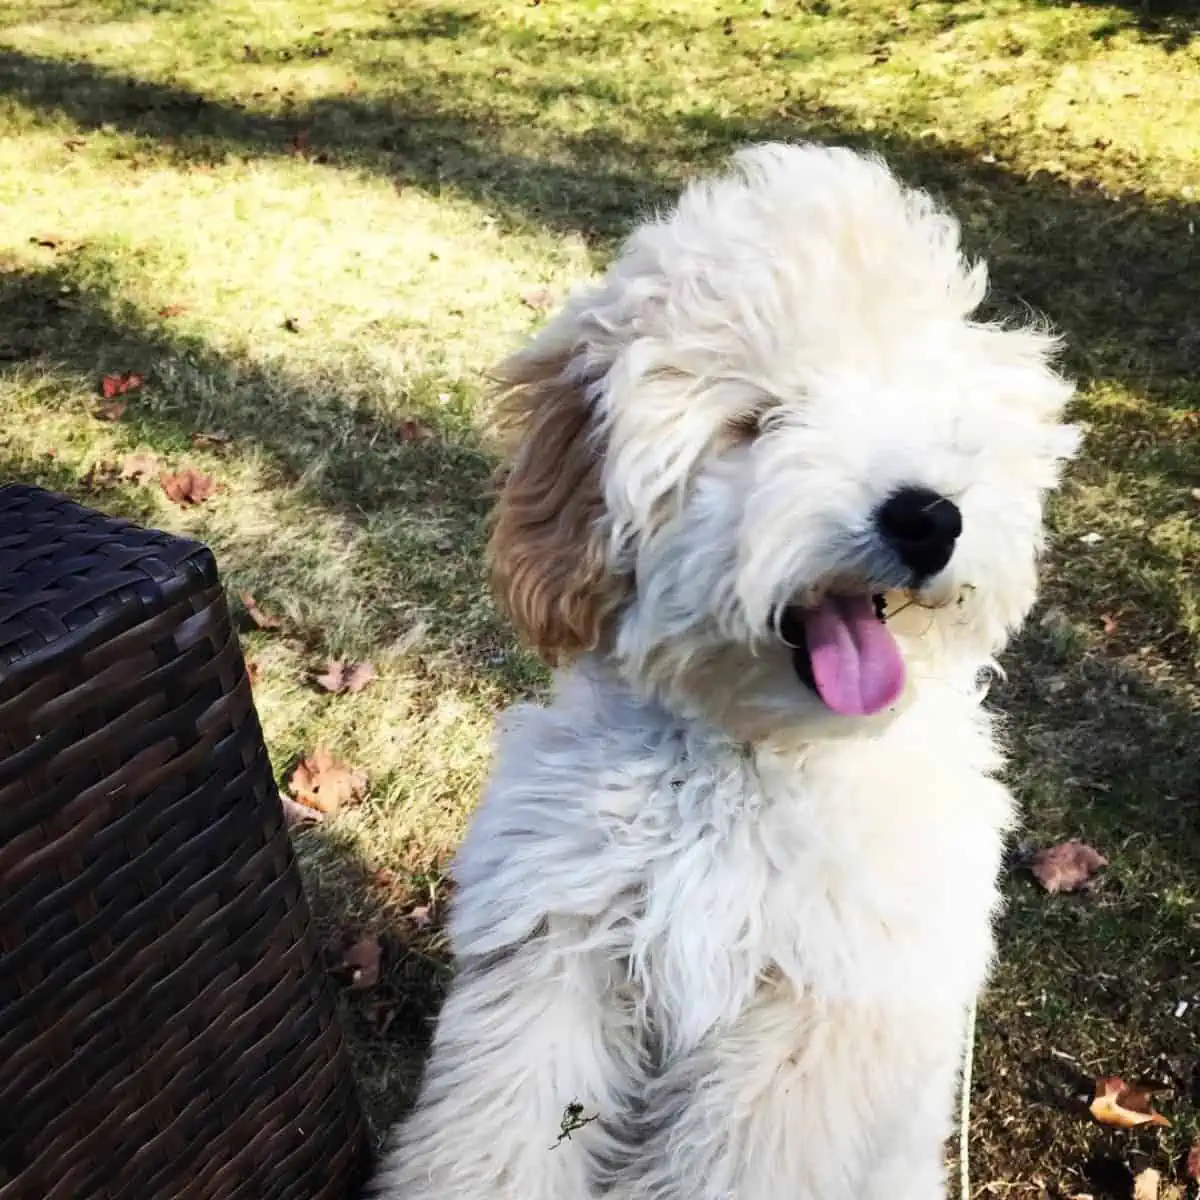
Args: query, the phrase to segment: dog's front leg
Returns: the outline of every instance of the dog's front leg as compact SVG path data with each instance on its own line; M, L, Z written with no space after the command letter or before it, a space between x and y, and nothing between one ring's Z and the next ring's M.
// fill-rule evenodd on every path
M937 1147L931 1152L898 1155L888 1160L872 1174L871 1181L863 1195L863 1200L943 1200L946 1196L945 1171L941 1148Z
M604 955L577 948L561 930L550 930L500 954L464 959L439 1020L432 1055L417 1105L385 1157L370 1195L386 1200L592 1200L592 1159L607 1137L600 1118L622 1101L627 1085L627 1023L606 974L612 969Z
M854 1080L843 1074L851 1064L844 1037L787 986L765 988L733 1026L713 1031L702 1046L669 1060L661 1075L649 1085L638 1123L628 1139L639 1148L611 1191L611 1200L854 1200L859 1200L865 1160L861 1114L853 1111Z
M895 1115L879 1138L879 1148L862 1200L942 1200L947 1195L944 1156L945 1145L951 1129L958 1068L957 1054L946 1053L934 1067L911 1077L906 1087L907 1107ZM947 1042L945 1050L954 1048L954 1042Z
M940 1154L954 1072L940 1076L914 1100L909 1091L914 1079L927 1079L929 1043L943 1039L941 1032L926 1040L916 1021L929 1014L893 1014L871 1006L822 1003L782 986L765 990L731 1028L714 1032L705 1045L673 1061L649 1088L639 1121L628 1140L639 1146L634 1158L619 1175L608 1200L869 1200L940 1200L945 1197Z

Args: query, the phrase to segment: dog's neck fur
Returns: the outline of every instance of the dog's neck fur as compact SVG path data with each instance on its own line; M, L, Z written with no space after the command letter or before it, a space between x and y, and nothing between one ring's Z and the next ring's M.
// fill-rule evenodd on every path
M814 754L836 753L837 747L852 749L883 739L890 748L898 726L902 738L910 737L913 729L944 722L946 734L962 725L970 733L966 740L977 744L978 756L971 761L989 776L1003 764L992 742L992 716L981 706L987 690L979 682L995 664L955 663L937 675L923 674L912 680L895 711L876 717L845 718L831 715L823 721L781 722L761 732L748 730L734 717L735 729L709 717L705 699L673 704L651 689L633 685L619 666L603 655L586 655L557 675L552 707L591 708L622 719L672 732L684 749L691 747L695 759L719 758L767 764L797 778Z
M603 662L584 660L559 675L548 707L523 706L509 713L488 792L455 869L475 901L454 914L455 943L484 952L534 935L546 911L585 913L595 943L612 962L626 962L643 1004L668 996L674 1011L654 1014L669 1052L695 1045L714 1025L734 1020L768 975L824 1001L958 1008L968 1003L985 976L992 948L974 930L994 909L1003 832L1012 822L1013 808L1005 788L989 778L999 765L986 713L971 694L926 680L902 714L869 738L796 739L750 745L700 721L683 721L653 701L640 698ZM522 845L539 863L536 907L509 873L530 870ZM568 835L581 845L557 859L543 859L546 845Z

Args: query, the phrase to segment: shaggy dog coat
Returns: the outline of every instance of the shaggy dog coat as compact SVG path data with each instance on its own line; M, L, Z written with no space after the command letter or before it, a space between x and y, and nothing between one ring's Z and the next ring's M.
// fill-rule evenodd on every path
M963 261L955 220L876 161L841 149L764 144L739 153L727 174L691 185L673 210L639 227L602 281L581 291L501 372L512 466L498 503L491 549L496 587L517 629L559 672L548 704L518 707L504 718L491 780L456 861L451 934L457 965L418 1102L382 1164L374 1194L400 1200L931 1200L944 1195L942 1147L950 1128L965 1014L988 972L1003 835L1015 818L981 691L985 672L1033 602L1044 498L1077 439L1058 419L1071 390L1050 366L1055 341L1037 328L1003 328L971 320L986 291L985 267Z

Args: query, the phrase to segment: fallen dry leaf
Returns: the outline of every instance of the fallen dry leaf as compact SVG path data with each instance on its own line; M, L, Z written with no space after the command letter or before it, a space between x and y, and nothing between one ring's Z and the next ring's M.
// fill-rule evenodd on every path
M536 312L543 313L550 307L552 300L552 293L548 287L539 287L526 290L521 296L522 303Z
M1133 1200L1158 1200L1161 1180L1161 1173L1153 1168L1145 1168L1134 1178Z
M92 414L98 420L109 422L119 421L125 412L128 406L127 402L122 400L115 400L97 407Z
M216 490L215 480L208 476L189 467L175 473L163 472L160 476L160 486L169 499L177 504L184 505L203 503L212 497Z
M350 693L354 694L363 690L376 676L372 664L368 662L349 663L344 660L330 660L323 673L315 676L315 680L322 689L333 694Z
M1132 1086L1119 1077L1099 1077L1095 1082L1095 1094L1090 1106L1090 1111L1096 1122L1118 1128L1129 1129L1148 1124L1170 1127L1170 1122L1151 1108L1152 1089Z
M180 315L186 311L186 306L179 304L170 304L159 309L159 316L165 318L172 318Z
M295 828L314 823L318 823L324 820L324 814L315 809L299 803L287 796L281 796L281 800L286 824L289 828Z
M344 805L361 798L367 787L367 777L331 755L323 746L318 748L298 764L289 783L292 794L297 801L330 815L335 814Z
M385 868L377 868L372 873L372 881L376 888L382 891L390 893L397 888L399 881L395 873Z
M269 615L259 607L253 595L248 592L241 592L240 598L249 618L258 629L269 631L279 629L282 623L279 619Z
M380 973L381 946L377 936L369 934L356 939L347 949L342 956L342 967L350 972L349 985L354 990L366 990L378 984Z
M120 477L138 482L157 474L159 470L159 463L156 455L149 452L137 452L126 456L121 463Z
M426 439L431 435L427 426L415 419L410 418L402 421L397 428L396 435L401 442L410 443Z
M140 375L133 373L126 373L117 375L103 375L101 382L101 392L105 399L111 399L115 397L140 388L144 381Z
M66 244L66 239L56 233L30 237L30 243L39 247L56 250Z
M1032 859L1030 869L1035 878L1048 893L1054 893L1078 890L1086 885L1096 871L1108 865L1107 859L1091 847L1077 839L1036 851Z
M327 664L325 671L314 676L316 683L325 691L336 694L344 689L345 660L330 660Z
M252 687L262 680L264 673L264 669L261 663L254 659L249 659L245 664L247 675Z

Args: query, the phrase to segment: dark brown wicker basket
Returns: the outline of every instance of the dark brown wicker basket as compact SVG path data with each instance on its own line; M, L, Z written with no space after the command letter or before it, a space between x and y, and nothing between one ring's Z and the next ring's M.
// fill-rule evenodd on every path
M366 1165L366 1129L245 672L212 555L203 545L112 519L32 487L0 488L0 1200L338 1200L351 1194Z

